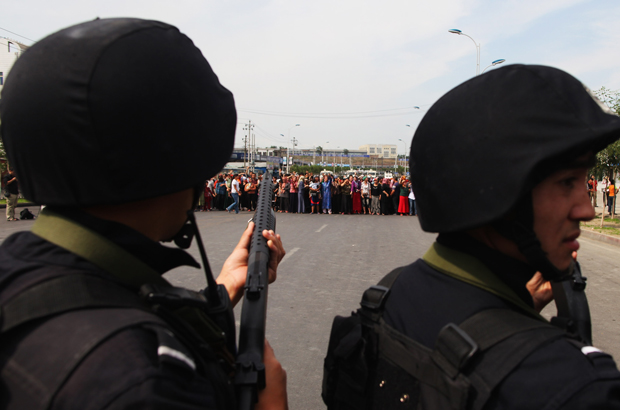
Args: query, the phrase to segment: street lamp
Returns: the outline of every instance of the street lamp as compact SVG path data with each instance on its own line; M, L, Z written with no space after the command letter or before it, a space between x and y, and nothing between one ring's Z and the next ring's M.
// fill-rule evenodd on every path
M287 144L287 174L289 173L290 167L290 144ZM294 126L289 128L289 139L290 141L291 134L291 130L296 127L298 127L301 125L299 124L295 124Z
M463 35L471 39L474 43L476 47L477 56L476 69L476 76L480 74L480 44L475 41L472 37L464 33L460 30L456 29L451 29L447 32L459 35Z
M325 150L322 150L322 162L325 162L323 156L323 154ZM325 142L326 148L329 143L329 141L327 141ZM323 165L325 165L324 163Z
M405 150L404 160L405 162L405 168L404 166L405 172L405 176L407 173L407 145L405 140L399 138L398 140L402 142L403 142ZM406 125L409 127L410 127L410 125Z
M482 70L481 74L485 72L490 67L498 65L506 61L505 59L499 59L492 62L491 65L487 66L484 70Z
M336 159L335 154L336 151L334 151L334 164L333 169L334 175L335 177L335 163ZM341 147L337 146L337 150L338 149ZM340 156L341 160L342 161L342 156ZM341 163L341 169L342 167L342 162Z

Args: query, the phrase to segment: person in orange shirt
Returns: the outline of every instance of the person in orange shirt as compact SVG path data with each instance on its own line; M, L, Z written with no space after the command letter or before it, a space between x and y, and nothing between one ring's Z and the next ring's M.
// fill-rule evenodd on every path
M613 209L613 214L615 214L615 197L618 191L618 189L615 185L615 181L612 179L610 179L610 184L607 190L607 201L608 211L611 215L612 213L612 207Z

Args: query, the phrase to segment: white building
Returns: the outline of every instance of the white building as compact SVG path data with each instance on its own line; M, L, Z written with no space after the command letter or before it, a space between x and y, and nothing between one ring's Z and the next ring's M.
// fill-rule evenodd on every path
M367 145L360 146L359 149L365 151L367 155L376 156L384 158L391 158L393 159L397 157L397 145L387 144L365 144Z
M17 59L17 58L29 47L19 42L5 37L0 37L0 93L2 90L5 82L10 70Z

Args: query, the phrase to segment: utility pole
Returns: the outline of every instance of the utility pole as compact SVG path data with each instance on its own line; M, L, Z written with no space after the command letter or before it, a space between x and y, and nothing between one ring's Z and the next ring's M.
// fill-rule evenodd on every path
M246 162L247 144L247 136L246 134L243 138L244 144L244 148L243 157L244 165L243 167L245 170L246 166Z
M255 137L255 133L250 134L252 135L250 145L250 168L251 172L255 172L255 168L256 156L257 155L256 150Z
M293 146L293 151L292 155L287 158L287 169L288 167L288 162L290 158L292 163L292 156L294 156L295 150L295 148L298 144L297 145L298 141L294 136L291 141Z
M287 171L285 172L289 173L290 167L290 152L288 144L287 145L287 155L286 162L287 166L286 167ZM291 135L291 132L294 127L298 127L301 125L299 124L295 124L294 126L289 128L289 132L288 134L290 139Z
M396 153L394 167L394 171L396 174L398 162L398 153L396 148ZM391 152L391 146L390 148L390 154Z
M244 171L246 168L246 158L248 150L248 142L250 147L250 157L247 162L249 167L249 163L250 164L254 165L254 162L252 154L253 145L252 140L252 132L255 125L251 123L250 119L243 129L245 131L247 131L247 135L244 138Z

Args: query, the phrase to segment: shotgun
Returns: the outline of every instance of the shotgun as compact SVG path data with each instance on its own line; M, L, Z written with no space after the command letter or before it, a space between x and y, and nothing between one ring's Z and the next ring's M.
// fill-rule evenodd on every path
M255 226L250 245L247 275L241 316L239 338L239 346L236 364L235 385L237 390L238 404L238 410L252 410L257 400L259 390L265 389L265 368L263 363L268 287L269 248L267 242L262 233L265 229L275 231L276 218L271 206L273 184L271 174L266 172L261 183L257 203L257 208L253 218Z

